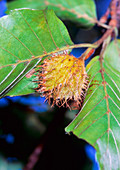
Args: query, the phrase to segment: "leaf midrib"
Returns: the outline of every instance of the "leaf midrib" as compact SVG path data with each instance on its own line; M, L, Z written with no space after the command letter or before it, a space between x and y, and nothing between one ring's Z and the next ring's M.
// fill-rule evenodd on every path
M108 83L105 81L104 72L106 72L104 67L103 66L103 62L106 64L104 60L103 61L103 56L100 56L100 60L99 58L101 69L101 74L103 81L103 86L104 84L103 88L104 87L106 102L107 106L107 110L108 122L108 128L106 132L104 132L108 134L108 140L106 152L107 152L107 150L109 147L109 135L110 131L113 137L114 141L118 156L119 162L120 164L120 155L116 140L113 132L110 126L110 117L111 111L109 107L109 103L108 98L109 98L113 101L114 101L109 95L108 97L107 89L106 85L110 83ZM111 68L110 70L115 74ZM117 105L115 102L113 103ZM119 127L120 127L120 126L118 123Z

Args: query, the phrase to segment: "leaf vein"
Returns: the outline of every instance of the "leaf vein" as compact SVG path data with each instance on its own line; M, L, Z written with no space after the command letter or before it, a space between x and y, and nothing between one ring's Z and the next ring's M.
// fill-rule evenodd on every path
M107 83L107 84L112 91L119 101L120 101L120 99L111 86Z
M96 60L89 68L87 71L87 74L90 70L90 69L100 60Z
M14 84L14 83L24 72L30 63L31 62L27 63L27 65L25 67L20 73L19 75L17 75L17 77L0 93L0 97L2 97L6 93L6 89L7 91L9 90L10 88L8 88L12 86L13 87L12 85ZM8 89L8 90L7 90Z
M111 69L108 65L108 63L107 65L105 61L104 63L106 66L107 67L111 70L110 71L118 77L120 78L120 74L119 76L115 71L114 73L113 69Z
M13 68L7 75L0 83L0 85L10 76L16 67L15 65Z
M101 85L100 83L94 90L86 101L83 106L81 110L82 112L83 109L89 101L91 98Z
M120 110L119 106L115 103L113 99L109 96L109 97L116 107Z
M44 50L44 52L47 52L41 41L35 32L31 27L30 25L21 12L19 11L20 14L26 23L33 33L37 39Z
M55 15L55 19L59 29L61 35L63 40L66 44L67 45L69 45L63 36L61 31L60 28L58 21L56 16Z
M107 130L101 135L100 136L94 143L93 145L95 148L96 143L97 145L98 140L100 140L105 134L105 132L106 134L108 130Z
M119 127L120 127L120 123L119 122L113 113L110 111L112 116L113 116Z
M43 12L44 16L46 23L46 24L48 28L48 30L52 39L54 44L56 47L57 48L59 48L56 43L51 32L47 19L44 11Z
M0 26L4 29L10 34L18 41L27 49L32 56L34 56L34 55L23 42L19 39L13 34L11 32L1 25Z
M105 72L111 80L118 90L120 93L120 90L116 83L115 82L109 74L105 71Z
M110 129L110 131L113 137L116 148L118 156L119 161L118 162L120 166L120 154L117 144L117 142L114 135L113 131Z
M81 123L82 123L85 118L89 115L92 110L102 102L105 98L103 97L91 110L87 113L85 115L81 120L75 127L74 129L76 129L80 124Z
M36 63L30 70L25 73L25 74L23 74L24 72L27 68L30 63L27 64L26 67L24 68L24 71L22 71L22 73L21 73L16 77L16 83L15 80L6 88L5 93L3 93L1 97L3 96L11 90L27 74L42 60L40 59ZM23 76L20 75L23 74ZM21 77L20 76L21 76ZM20 77L20 78L19 78ZM19 78L19 79L18 78ZM18 80L17 80L18 79ZM15 82L15 83L14 82Z
M0 48L13 56L18 60L21 60L19 58L9 51L4 48L0 46Z
M85 131L89 128L96 122L106 114L105 112L103 115L102 115L98 118L94 120L93 121L90 125L85 128L79 135L79 136Z

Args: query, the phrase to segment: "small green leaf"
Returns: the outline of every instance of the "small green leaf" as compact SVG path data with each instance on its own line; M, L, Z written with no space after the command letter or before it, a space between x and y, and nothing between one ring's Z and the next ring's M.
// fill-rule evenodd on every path
M87 71L90 78L89 87L83 106L79 114L75 118L71 124L66 127L66 132L73 132L77 137L85 140L91 144L97 151L97 155L100 165L101 169L109 170L107 169L119 170L120 168L120 111L120 56L119 58L120 50L120 40L111 42L106 51L103 60L100 60L99 56L94 58L87 66Z
M7 16L2 17L0 20L0 76L0 97L7 95L13 96L16 95L22 95L32 93L34 92L34 87L37 85L31 81L36 78L32 76L29 78L25 77L41 60L42 57L49 55L53 52L56 52L68 47L68 46L73 44L66 29L64 25L56 16L52 10L41 10L22 9L18 10L14 10Z
M23 8L23 7L35 9L43 9L47 7L49 8L47 9L53 9L57 15L58 16L63 19L67 20L71 20L71 21L80 23L83 26L89 27L93 26L96 22L96 13L95 4L93 0L72 0L74 1L70 0L65 1L63 0L60 1L56 0L21 0L14 0L16 1L9 2L8 5L8 10L19 8Z

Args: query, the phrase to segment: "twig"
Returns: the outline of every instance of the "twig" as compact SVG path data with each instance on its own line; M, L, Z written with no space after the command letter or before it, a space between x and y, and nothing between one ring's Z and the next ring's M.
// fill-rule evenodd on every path
M103 16L100 20L101 21L96 20L96 22L98 25L99 26L104 27L102 28L110 29L112 27L108 25L107 25L104 23L102 23L107 21L105 19L107 18L104 18L104 22L103 20Z
M96 45L99 47L107 37L111 35L111 34L114 30L113 26L111 29L107 30L104 34L99 40L94 43Z
M109 24L109 25L115 27L117 26L117 16L116 18L117 12L116 14L117 6L117 1L119 0L112 0L110 6L110 8L111 20Z
M100 22L104 24L105 23L107 22L108 17L110 13L110 9L108 8L105 14L103 14L105 15L100 18Z
M39 157L43 150L43 145L41 144L39 145L38 145L30 156L27 164L23 169L24 170L32 170L35 165L39 159Z
M111 29L108 29L100 39L94 43L95 47L98 48L104 41L104 40L110 36L114 30L114 27L111 27ZM85 60L89 58L91 55L93 48L92 49L91 47L87 49L80 57L80 58L84 58ZM90 55L89 56L89 54L90 54ZM86 56L87 56L87 57L86 58Z
M120 0L118 0L117 3L116 16L117 24L117 28L120 28Z

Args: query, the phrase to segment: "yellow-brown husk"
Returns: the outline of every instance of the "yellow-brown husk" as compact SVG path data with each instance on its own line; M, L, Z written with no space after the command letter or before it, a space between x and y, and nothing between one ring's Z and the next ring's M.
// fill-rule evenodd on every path
M45 96L48 101L48 103L54 105L70 107L70 102L75 102L77 108L80 108L82 100L83 100L85 92L86 92L88 80L87 82L87 75L85 71L84 60L85 59L78 59L71 55L60 54L60 55L52 57L52 55L49 59L45 59L43 65L39 67L42 67L42 69L38 70L38 88L35 90L44 96Z

